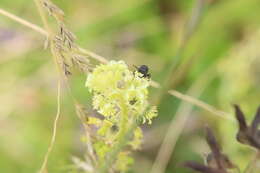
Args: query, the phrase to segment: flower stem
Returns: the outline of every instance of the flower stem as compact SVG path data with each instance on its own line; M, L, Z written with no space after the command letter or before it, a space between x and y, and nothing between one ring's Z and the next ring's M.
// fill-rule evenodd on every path
M100 165L98 173L103 173L108 172L108 170L111 166L115 160L118 154L127 143L134 130L137 126L137 125L136 121L133 121L129 128L128 123L128 110L126 105L124 104L123 104L120 106L121 110L121 117L119 130L118 134L116 138L118 139L117 142L117 143L111 150L111 152L109 152L106 158L105 162L100 163L99 165ZM127 130L128 129L130 130Z
M130 125L128 129L124 134L120 135L120 137L117 143L110 153L108 153L108 156L106 161L100 164L100 168L99 166L97 173L102 173L109 172L108 170L111 166L115 160L118 154L122 149L122 148L126 146L128 142L128 140L132 135L134 131L138 126L138 123L137 125L136 120L134 120Z

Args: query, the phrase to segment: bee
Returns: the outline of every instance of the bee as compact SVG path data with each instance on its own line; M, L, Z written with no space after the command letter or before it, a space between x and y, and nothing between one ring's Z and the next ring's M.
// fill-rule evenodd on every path
M135 67L139 73L143 74L143 76L141 77L146 78L150 79L151 78L151 74L149 72L149 67L145 65L142 65L138 67L136 65Z

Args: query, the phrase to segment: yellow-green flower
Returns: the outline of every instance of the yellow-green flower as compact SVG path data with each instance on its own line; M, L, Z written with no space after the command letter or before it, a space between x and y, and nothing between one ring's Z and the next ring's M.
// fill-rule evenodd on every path
M145 123L151 124L153 118L157 116L157 112L156 107L151 107L147 109L149 107L148 98L148 88L151 81L147 78L143 77L143 75L136 71L130 71L124 61L111 61L107 64L98 65L87 77L86 86L93 95L92 104L94 109L103 116L102 118L98 117L88 117L88 125L95 125L96 138L93 141L93 145L98 157L100 163L104 162L106 158L113 148L126 133L127 129L129 129L131 124L136 123L136 119L141 119ZM113 166L115 170L122 172L127 171L128 167L134 160L129 155L129 151L123 151L125 150L119 152ZM139 149L142 142L143 134L141 128L138 127L133 130L133 135L126 143L134 150Z
M143 113L148 105L147 99L148 95L149 79L141 77L143 75L137 72L138 71L133 72L129 70L127 65L122 61L112 61L105 65L102 64L96 67L92 73L88 75L86 85L93 94L93 107L101 114L106 117L112 117L117 115L123 107L129 111L132 115L137 116ZM153 115L149 117L154 117Z

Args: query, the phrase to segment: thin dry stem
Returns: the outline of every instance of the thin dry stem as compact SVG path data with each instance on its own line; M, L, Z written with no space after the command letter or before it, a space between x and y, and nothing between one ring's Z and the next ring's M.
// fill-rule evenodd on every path
M53 129L51 141L47 151L44 157L44 160L40 169L39 173L44 173L46 167L48 162L48 159L54 145L56 139L57 129L57 125L60 117L61 107L61 82L59 79L58 84L57 90L58 88L57 95L57 111L53 125Z
M85 49L81 48L79 48L80 53L85 54L85 55L95 59L102 63L104 63L104 64L108 62L108 60L101 56L95 53Z
M57 125L60 117L61 107L61 82L62 76L61 71L58 64L58 60L56 55L53 49L53 44L51 44L51 51L56 67L59 74L58 79L59 77L58 81L57 102L57 111L53 125L52 139L51 140L50 144L46 153L44 157L44 160L40 169L39 173L43 173L46 171L46 167L48 162L49 156L53 148L54 144L56 140L57 129ZM42 8L40 0L34 0L42 21L47 32L46 37L47 35L47 40L51 35L52 37L52 31L48 24L47 19Z
M2 15L7 17L21 24L34 30L46 36L48 36L48 32L47 32L42 28L32 23L17 16L12 14L13 13L8 12L5 10L0 8L0 14L2 14Z
M229 113L219 110L212 106L208 104L193 97L186 95L183 94L175 90L169 90L168 92L169 94L178 98L185 101L193 104L197 106L198 107L203 108L203 109L208 111L209 112L214 114L222 118L229 120L233 122L235 122L235 120Z
M51 30L49 26L43 10L41 6L41 0L34 0L35 3L37 7L37 9L40 15L42 21L46 30L47 30L48 36L51 34Z

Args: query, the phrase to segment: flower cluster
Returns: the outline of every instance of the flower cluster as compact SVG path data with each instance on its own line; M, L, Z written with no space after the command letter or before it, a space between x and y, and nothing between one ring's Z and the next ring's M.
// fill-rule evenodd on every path
M130 71L127 65L122 61L112 61L107 64L98 65L93 71L92 73L88 74L86 85L91 93L93 94L93 99L92 103L94 108L103 118L95 117L88 117L88 124L96 126L96 134L99 138L93 142L94 149L96 152L98 160L105 160L108 154L118 141L121 136L125 135L127 129L129 129L130 125L141 119L141 122L151 124L151 119L157 116L157 111L155 107L149 107L148 100L147 102L148 96L149 78L147 78L137 71ZM132 158L129 157L129 151L120 151L114 165L114 169L123 172L127 170L127 166L133 162ZM130 140L129 139L128 144L133 150L140 148L141 141L143 137L141 127L136 127Z

